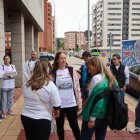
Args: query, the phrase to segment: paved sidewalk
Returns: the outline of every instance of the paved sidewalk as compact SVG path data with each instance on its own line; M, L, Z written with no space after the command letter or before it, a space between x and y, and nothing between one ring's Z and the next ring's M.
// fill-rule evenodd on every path
M20 118L20 114L22 109L23 103L23 96L21 96L16 102L14 106L13 107L14 111L17 113L16 116L8 116L0 125L0 140L26 140L23 128L21 124ZM140 133L136 134L131 134L127 131L124 129L125 130L115 132L108 130L107 135L107 140L139 140L140 136ZM126 102L128 103L129 109L129 117L128 130L134 127L134 121L135 117L134 113L135 107L137 103L137 101L129 96L128 94L126 97ZM66 119L65 124L65 139L70 140L74 140L74 138L71 130L68 124L68 122ZM58 140L57 134L55 133L54 133L50 135L50 140ZM21 91L18 89L17 88L14 97L15 99L19 97L21 95ZM78 119L79 125L81 126L82 119Z
M4 118L2 123L0 123L0 140L17 140L17 139L22 127L20 120L20 115L23 104L23 97L21 96L22 92L20 91L22 91L20 87L20 89L18 88L16 88L14 93L13 100L14 105L13 106L13 111L17 114L14 116L7 115L6 119L5 120Z

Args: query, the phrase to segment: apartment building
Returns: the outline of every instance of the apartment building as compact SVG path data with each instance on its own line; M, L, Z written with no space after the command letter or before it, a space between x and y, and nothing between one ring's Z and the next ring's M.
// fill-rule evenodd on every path
M39 35L39 50L40 52L49 51L53 51L54 43L53 45L54 41L54 28L53 21L54 23L53 19L54 19L52 16L52 7L50 2L47 1L49 0L44 0L44 32L40 32Z
M68 50L75 50L77 46L78 47L81 49L86 49L86 40L84 34L84 32L71 31L69 32L65 32L64 42L65 46L65 49Z
M93 5L92 12L92 30L93 34L92 39L92 44L91 42L92 47L98 47L102 50L109 50L110 48L110 40L109 42L110 35L111 33L112 38L111 42L111 46L112 50L121 50L122 43L122 39L123 40L140 39L140 1L138 0L100 0L95 4L97 5Z
M129 26L128 33L129 31L128 39L137 39L135 40L140 39L140 0L130 0L129 5Z

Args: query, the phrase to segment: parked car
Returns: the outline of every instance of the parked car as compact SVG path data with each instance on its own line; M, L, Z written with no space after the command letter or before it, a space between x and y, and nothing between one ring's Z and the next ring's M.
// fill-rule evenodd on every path
M49 61L54 60L55 56L55 55L48 52L39 52L39 58L47 58Z
M135 65L129 68L130 79L129 84L127 90L129 92L133 94L138 97L140 97L140 64L136 65Z

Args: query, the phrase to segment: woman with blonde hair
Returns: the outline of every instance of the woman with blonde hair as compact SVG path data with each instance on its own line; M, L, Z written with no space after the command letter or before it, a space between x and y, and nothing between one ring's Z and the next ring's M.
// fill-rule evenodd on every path
M82 107L81 93L80 91L79 80L77 74L77 72L71 67L69 67L66 61L66 55L64 51L61 51L57 52L54 60L53 69L52 75L55 83L58 88L59 93L61 101L60 115L56 120L57 128L57 132L59 139L60 140L64 140L64 126L65 114L69 122L71 128L73 132L74 136L76 140L80 140L80 130L78 125L77 116L77 111L80 111Z
M96 140L105 140L106 133L107 129L107 122L105 118L107 108L108 98L108 97L103 98L97 102L93 108L92 107L93 102L95 98L98 94L100 94L106 90L106 89L110 88L116 83L116 79L115 78L111 72L108 67L106 67L102 61L97 57L92 57L87 63L88 70L91 75L93 76L91 80L89 91L89 96L87 101L84 107L82 112L83 118L81 133L81 140L91 140L92 138L93 133L95 132L95 134Z
M26 83L23 87L23 95L25 100L24 105L21 116L21 120L24 127L25 132L27 140L48 140L50 135L51 128L52 112L52 108L53 108L55 117L58 117L59 115L59 110L61 102L57 88L53 82L50 79L46 62L44 60L40 60L36 62L35 65L32 76Z

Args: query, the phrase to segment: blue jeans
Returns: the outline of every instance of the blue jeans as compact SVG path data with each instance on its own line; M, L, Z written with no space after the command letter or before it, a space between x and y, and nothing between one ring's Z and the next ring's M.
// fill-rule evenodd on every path
M81 135L81 140L91 140L94 132L95 132L95 136L96 140L105 140L107 129L107 125L108 127L106 119L98 119L98 117L95 121L95 127L93 128L88 128L88 122L84 121L82 122Z
M136 107L135 112L136 119L135 120L135 126L140 128L140 98L139 101Z
M120 90L120 100L121 102L125 102L125 91Z
M14 88L2 88L1 92L2 98L2 111L5 112L7 108L9 111L10 111L12 107L12 102L14 90Z

